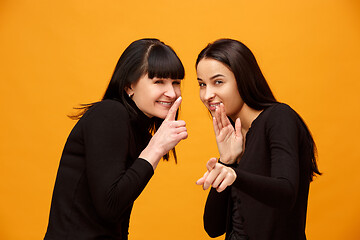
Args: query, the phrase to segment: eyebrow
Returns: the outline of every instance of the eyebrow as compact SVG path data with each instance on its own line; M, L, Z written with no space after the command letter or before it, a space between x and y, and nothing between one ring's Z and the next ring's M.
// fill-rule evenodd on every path
M154 77L150 80L164 80L168 79L172 81L181 81L184 79L178 79L168 78L164 78Z
M218 77L225 77L225 76L221 74L217 74L213 76L209 79L212 80ZM203 79L201 79L201 78L197 78L198 81Z

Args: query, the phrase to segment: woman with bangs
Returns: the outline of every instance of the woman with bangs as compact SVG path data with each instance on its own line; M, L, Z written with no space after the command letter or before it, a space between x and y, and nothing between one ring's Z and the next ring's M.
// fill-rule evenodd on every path
M70 117L79 120L69 135L62 154L53 193L48 228L44 239L49 240L62 239L117 239L121 240L128 239L129 219L133 204L151 178L160 159L168 160L171 150L176 162L175 146L182 140L187 138L187 132L185 122L177 119L178 109L181 102L180 82L184 77L184 69L180 60L171 47L156 39L141 39L130 44L120 57L106 91L101 101L91 104L82 105L79 113Z
M226 233L225 240L306 240L305 229L309 185L315 175L320 174L316 161L316 149L314 141L307 126L298 114L289 106L276 100L251 51L245 45L238 41L230 39L221 39L210 44L201 51L196 62L197 77L200 88L200 98L213 116L213 123L220 159L212 158L207 163L207 172L196 183L207 189L212 186L205 206L204 217L204 227L210 237L217 237Z

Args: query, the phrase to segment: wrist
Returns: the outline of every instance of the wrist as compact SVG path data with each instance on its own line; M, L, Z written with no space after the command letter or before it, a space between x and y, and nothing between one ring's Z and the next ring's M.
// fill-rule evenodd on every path
M231 163L223 161L222 160L221 158L218 158L218 163L219 163L225 166L230 167L236 167L237 165L237 163L235 162L231 162L233 163L229 162Z
M153 149L149 147L147 147L140 153L139 158L141 158L147 161L152 165L154 170L155 170L156 167L159 161L163 156L162 152L158 149L157 148Z
M220 161L225 164L231 164L236 163L236 159L235 159L230 156L225 156L220 154L220 158L218 158L222 160Z

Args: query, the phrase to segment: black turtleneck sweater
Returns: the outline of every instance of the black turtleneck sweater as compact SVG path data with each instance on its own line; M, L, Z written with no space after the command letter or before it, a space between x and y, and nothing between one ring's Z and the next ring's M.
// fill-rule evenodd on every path
M69 135L61 158L54 189L47 232L44 239L49 240L62 239L73 240L92 239L127 239L130 214L132 209L133 203L142 191L154 173L152 166L148 161L137 157L147 145L151 137L148 128L151 121L141 111L134 106L137 112L137 116L132 116L120 102L115 100L104 100L91 107L77 123Z
M206 203L204 215L204 228L211 237L216 237L226 233L225 239L229 239L232 232L242 235L247 235L243 239L268 240L306 240L305 230L307 206L312 161L311 156L312 148L309 141L309 133L304 123L297 113L286 104L277 103L267 108L255 119L246 135L245 150L239 164L234 167L237 177L234 183L224 191L219 193L213 188L211 189Z

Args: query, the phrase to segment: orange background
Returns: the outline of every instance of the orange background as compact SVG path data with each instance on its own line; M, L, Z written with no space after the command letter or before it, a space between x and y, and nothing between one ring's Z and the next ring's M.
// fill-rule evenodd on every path
M360 61L360 2L356 0L248 1L242 0L184 0L180 1L162 0L143 1L125 0L86 1L74 0L51 1L39 0L0 0L0 107L1 111L0 158L0 239L8 240L27 239L41 239L46 231L52 192L61 153L67 137L75 122L66 117L77 104L99 100L104 92L116 62L123 50L134 40L145 37L157 37L172 46L182 60L186 69L186 77L183 83L183 99L181 118L187 122L189 138L178 146L179 163L160 163L154 176L143 193L135 203L130 225L130 240L149 239L209 239L202 227L202 214L207 192L195 185L195 181L204 173L206 160L218 154L209 116L199 99L194 65L197 54L209 42L222 37L229 37L243 41L254 53L278 100L288 103L300 113L311 129L319 149L319 167L325 173L311 184L306 232L309 239L360 239L359 145Z

